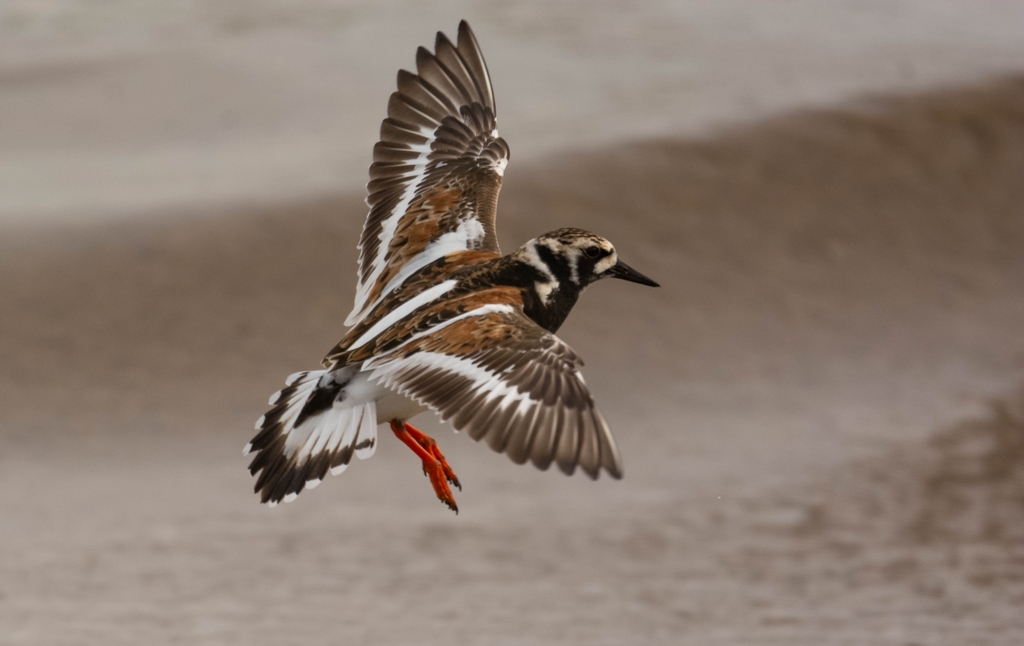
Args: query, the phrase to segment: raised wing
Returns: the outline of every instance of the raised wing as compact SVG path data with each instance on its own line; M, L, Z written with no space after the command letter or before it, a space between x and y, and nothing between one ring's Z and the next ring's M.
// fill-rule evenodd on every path
M361 236L357 291L354 306L345 325L355 325L388 293L418 269L452 251L480 249L498 251L495 229L495 212L502 174L509 157L508 145L497 134L495 101L487 68L474 35L464 20L459 26L457 47L439 31L433 54L421 47L417 52L417 75L403 70L398 73L398 91L391 96L371 167L367 201L370 211Z
M519 307L509 304L489 304L451 318L427 331L415 335L397 350L369 359L362 367L375 380L434 409L444 419L476 440L485 439L493 450L506 453L517 464L529 460L543 471L554 461L564 473L571 474L577 465L592 478L597 478L601 467L616 479L622 476L621 460L607 424L596 408L580 372L582 361L565 343L530 320Z

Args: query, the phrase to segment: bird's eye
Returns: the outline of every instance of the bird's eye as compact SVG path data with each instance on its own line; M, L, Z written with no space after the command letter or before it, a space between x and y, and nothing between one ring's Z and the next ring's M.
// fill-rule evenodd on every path
M587 257L592 258L597 258L601 252L601 248L592 246L585 249L585 253Z

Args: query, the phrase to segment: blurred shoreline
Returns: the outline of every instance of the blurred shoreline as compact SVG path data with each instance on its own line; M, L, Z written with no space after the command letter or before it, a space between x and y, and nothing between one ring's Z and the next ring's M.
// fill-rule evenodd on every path
M494 3L304 0L284 8L273 2L186 3L158 0L141 5L125 0L102 3L13 3L0 7L0 228L130 220L154 212L208 212L270 202L278 204L361 191L367 179L367 165L397 68L412 66L416 44L430 44L435 30L453 31L459 19L468 18L482 40L498 94L501 131L513 146L512 173L568 151L597 150L665 136L709 137L797 109L836 107L867 97L976 83L1024 69L1024 43L1016 26L1024 23L1024 4L993 1L908 0L835 3L740 0L653 2L640 6L605 3L584 12L574 3Z
M668 138L564 155L514 172L503 192L498 236L506 252L541 231L572 224L586 226L618 242L620 254L669 282L655 297L619 290L584 300L563 333L601 362L633 361L664 381L654 398L675 397L671 389L706 383L761 382L788 375L797 385L806 366L814 381L844 382L851 366L909 358L888 376L933 371L930 356L956 356L991 373L965 378L953 362L928 377L975 385L975 402L1000 394L1024 373L1024 350L999 346L1012 335L1020 315L1024 236L1024 77L994 83L877 101L872 109L803 110L707 139ZM361 194L291 204L222 209L215 218L203 212L155 214L132 221L8 230L0 244L0 340L7 416L35 415L34 391L62 373L70 390L47 409L76 417L90 410L101 416L120 405L164 408L205 395L211 380L232 379L230 390L247 387L257 368L272 387L280 370L317 359L322 345L333 343L350 302L356 238L366 213ZM629 314L629 345L600 343ZM602 299L612 297L627 305L613 316L601 310ZM223 405L219 394L204 411L213 412ZM627 390L634 397L650 390L647 385Z

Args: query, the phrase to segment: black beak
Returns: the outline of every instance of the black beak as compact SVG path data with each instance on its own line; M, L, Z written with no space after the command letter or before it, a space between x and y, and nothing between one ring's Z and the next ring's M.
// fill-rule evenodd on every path
M613 277L653 287L661 287L658 283L645 276L620 260L614 265L605 271L604 275Z

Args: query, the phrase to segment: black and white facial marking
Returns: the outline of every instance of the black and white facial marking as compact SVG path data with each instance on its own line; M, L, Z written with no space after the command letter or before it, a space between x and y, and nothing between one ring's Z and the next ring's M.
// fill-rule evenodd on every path
M523 288L525 313L544 328L554 332L560 327L583 290L598 279L617 262L617 255L610 242L601 237L580 229L562 229L543 235L526 243L514 255L530 275Z

